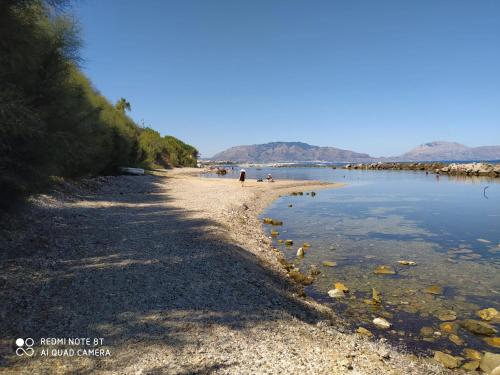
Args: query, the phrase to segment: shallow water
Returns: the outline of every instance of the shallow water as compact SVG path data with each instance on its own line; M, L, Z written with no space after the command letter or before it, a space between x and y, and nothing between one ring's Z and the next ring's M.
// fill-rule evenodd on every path
M500 308L500 181L481 178L457 178L407 171L351 171L327 168L272 168L263 170L247 169L249 178L264 178L269 172L275 178L306 179L345 182L346 187L319 191L316 196L307 195L282 197L273 203L262 216L282 220L284 224L278 227L266 226L267 234L273 229L281 234L272 240L276 247L281 248L286 258L294 263L305 273L311 265L317 265L321 271L314 284L306 288L306 292L324 302L331 304L356 327L361 325L374 333L405 344L417 350L434 349L446 349L459 355L465 347L494 352L500 351L484 342L483 338L458 327L456 334L465 342L458 345L450 341L447 334L423 336L420 331L425 325L440 333L441 320L436 317L445 310L452 310L458 315L454 323L466 318L478 319L477 310L490 307ZM335 282L343 282L350 290L345 299L332 299L327 294ZM394 325L390 331L379 331L372 323L373 317L384 317ZM377 265L390 265L396 270L396 275L379 275L372 273ZM379 307L363 302L371 299L372 287L382 293L382 303ZM304 241L310 244L303 259L296 258L297 249ZM423 289L432 285L444 287L441 295L428 294ZM277 239L292 239L295 245L288 247L278 243ZM417 262L417 266L406 266L398 264L399 259ZM321 265L325 260L337 262L337 267L325 267ZM500 320L491 322L500 331Z

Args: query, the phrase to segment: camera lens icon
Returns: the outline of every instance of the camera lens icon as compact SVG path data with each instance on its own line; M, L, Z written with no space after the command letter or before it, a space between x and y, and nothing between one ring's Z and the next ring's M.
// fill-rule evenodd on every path
M22 339L24 338L17 338L15 342L17 347L16 350L16 354L19 356L27 355L28 356L33 356L35 350L31 347L34 345L34 340L31 338Z

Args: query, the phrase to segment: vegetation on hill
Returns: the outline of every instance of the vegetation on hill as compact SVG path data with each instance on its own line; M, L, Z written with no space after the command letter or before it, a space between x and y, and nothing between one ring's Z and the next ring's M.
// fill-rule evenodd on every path
M77 28L72 18L63 12L66 0L1 0L0 6L0 207L47 187L52 176L72 177L89 176L114 172L121 166L163 167L174 166L191 166L196 164L197 150L172 137L162 137L152 129L139 127L126 113L132 106L122 97L115 106L98 92L78 68L80 41Z

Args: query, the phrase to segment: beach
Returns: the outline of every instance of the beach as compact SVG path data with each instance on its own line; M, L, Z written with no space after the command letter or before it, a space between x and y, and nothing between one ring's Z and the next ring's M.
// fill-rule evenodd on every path
M264 233L258 214L279 196L298 191L309 192L343 187L342 185L309 181L278 180L274 183L247 181L243 188L237 180L199 177L199 170L185 168L157 172L153 175L104 177L72 183L62 182L53 193L33 198L23 214L9 219L9 227L2 229L1 291L1 373L204 374L262 374L300 373L315 374L440 374L449 371L430 359L422 359L389 346L384 340L374 340L354 333L333 310L306 297L301 286L292 281ZM40 338L71 338L76 337L103 338L94 349L109 350L110 355L56 355L41 356ZM18 337L34 337L36 354L32 357L13 355L14 340ZM57 348L72 348L66 343Z

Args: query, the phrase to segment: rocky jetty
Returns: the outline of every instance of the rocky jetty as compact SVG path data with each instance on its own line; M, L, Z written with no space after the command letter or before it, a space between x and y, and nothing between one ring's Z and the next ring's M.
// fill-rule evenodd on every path
M367 170L401 170L424 171L440 174L467 176L485 176L499 178L500 176L500 164L482 163L453 163L449 164L440 162L428 163L410 163L388 162L385 163L379 162L378 163L356 164L348 164L343 167L344 169Z

